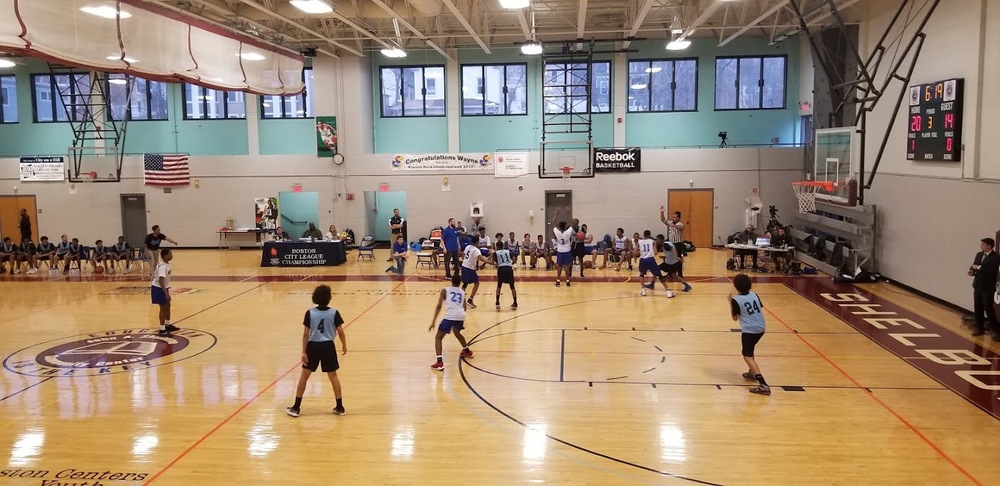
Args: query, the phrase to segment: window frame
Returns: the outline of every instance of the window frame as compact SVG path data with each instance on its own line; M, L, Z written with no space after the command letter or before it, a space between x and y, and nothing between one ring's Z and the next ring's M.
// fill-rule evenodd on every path
M486 74L486 68L492 66L503 66L503 113L487 113L486 106L486 97L483 92L482 109L482 113L470 114L465 114L465 99L464 92L461 93L462 101L460 116L476 117L483 116L527 116L530 108L528 88L528 67L527 63L512 62L508 63L478 63L464 64L460 65L460 89L465 86L465 67L480 68L483 91L485 91ZM507 107L509 91L509 87L507 83L508 77L508 67L524 67L525 97L525 108L524 113L507 113Z
M542 104L543 116L574 115L581 115L585 114L594 115L611 114L613 110L612 106L614 102L613 93L614 72L611 60L592 60L588 62L559 62L543 63L541 76ZM590 64L590 78L587 84L582 86L586 86L593 90L598 89L597 85L594 78L595 74L594 66L598 64L606 64L608 67L608 97L607 110L594 111L594 93L592 92L590 98L591 102L586 111L573 112L570 106L566 106L565 104L569 97L563 97L564 106L561 111L555 112L549 112L545 111L546 98L551 98L545 96L546 84L546 74L548 65L572 65L575 64ZM567 71L566 66L561 71Z
M19 123L19 108L17 94L17 76L13 74L8 75L0 75L0 124L15 124ZM3 94L5 90L1 81L6 78L9 78L13 80L13 96L14 104L8 103L10 96L4 98ZM4 116L3 105L13 106L15 119L11 120L7 120Z
M34 73L30 75L32 102L32 119L33 123L70 123L83 121L83 116L76 113L76 111L72 111L72 117L62 106L62 113L67 115L66 120L61 120L59 116L60 110L59 102L61 101L61 94L57 87L56 76L67 76L73 78L80 76L86 76L88 80L88 85L92 87L92 80L89 73L74 71L62 74L46 73ZM50 95L50 99L46 100L51 107L52 113L52 120L42 121L38 120L38 93L36 79L46 76L49 80L49 88L46 92ZM71 95L76 90L77 82L71 78L70 83Z
M208 88L191 83L181 83L183 120L188 121L213 121L236 120L247 120L245 108L243 116L239 117L229 117L230 105L229 94L239 91L220 90L212 88ZM223 117L217 118L211 118L207 116L209 102L206 98L207 90L211 90L220 93L224 96L223 105ZM200 100L202 116L198 117L192 117L188 110L188 86L193 86L200 90L202 99ZM244 93L244 106L246 103L246 98Z
M447 73L445 64L416 64L414 65L381 65L378 67L379 81L379 95L380 118L390 118L394 119L413 118L438 118L447 116ZM422 114L418 115L407 115L405 105L405 84L403 81L403 71L407 69L421 69L421 78L423 81L421 88ZM445 75L442 78L442 86L436 88L446 93L442 98L443 104L443 109L441 114L427 114L427 103L426 70L429 68L440 68ZM400 79L400 92L399 94L402 108L399 115L387 115L385 111L385 103L384 74L386 69L396 70L398 73L397 79Z
M768 110L783 110L788 108L788 73L789 69L788 56L784 54L776 55L754 55L732 56L717 56L715 59L715 73L716 79L713 93L714 99L714 111L745 111ZM764 69L765 59L771 59L773 58L779 58L783 59L783 82L782 103L780 107L764 107ZM759 93L758 98L759 107L753 108L746 108L740 107L741 101L740 91L741 67L742 63L740 61L746 59L758 59L760 63L758 82ZM718 108L718 64L720 60L736 60L736 85L733 87L736 91L736 108Z
M280 103L280 116L265 116L266 113L264 105L266 99L274 97L274 95L259 95L259 118L263 120L302 119L314 118L315 114L315 109L313 105L315 101L307 86L302 93L295 95L286 95L278 96ZM305 107L301 116L294 114L290 114L285 112L286 98L301 97L302 106ZM313 71L313 67L305 67L302 71L302 79L304 86L306 79L306 71Z
M700 74L699 58L695 57L687 57L683 58L669 58L629 59L626 67L627 83L625 87L627 93L631 88L631 80L632 74L629 68L632 63L646 63L649 68L655 62L661 63L669 61L672 71L670 92L672 108L677 106L676 85L677 61L693 61L695 66L694 89L694 105L693 109L686 109L680 110L673 108L669 110L652 110L653 105L652 100L653 95L652 72L646 72L647 80L647 105L650 109L643 111L633 111L627 102L626 113L632 114L655 113L689 113L698 111L699 82Z
M133 113L133 108L130 98L124 119L113 119L112 101L110 96L111 90L111 85L110 81L113 74L109 74L107 81L105 83L105 92L107 107L107 119L113 121L169 121L169 83L142 78L146 82L144 91L145 95L147 116L144 118L136 118ZM151 83L160 83L165 85L164 94L165 108L166 110L163 118L153 118L152 110L153 100ZM124 74L126 81L132 83L133 90L131 96L135 96L137 93L134 89L135 84L134 81L137 77L129 74Z

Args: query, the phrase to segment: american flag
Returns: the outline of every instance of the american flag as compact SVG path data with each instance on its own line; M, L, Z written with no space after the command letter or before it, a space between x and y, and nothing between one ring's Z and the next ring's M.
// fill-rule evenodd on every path
M188 185L190 181L188 160L188 156L183 154L144 154L144 175L145 185L162 186L169 186Z

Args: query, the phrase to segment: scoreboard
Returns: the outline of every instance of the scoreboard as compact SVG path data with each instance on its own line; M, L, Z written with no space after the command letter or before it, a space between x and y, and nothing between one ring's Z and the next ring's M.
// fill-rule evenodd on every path
M918 161L961 161L961 140L963 93L964 79L951 79L927 84L913 86L909 87L909 123L907 143L907 159Z

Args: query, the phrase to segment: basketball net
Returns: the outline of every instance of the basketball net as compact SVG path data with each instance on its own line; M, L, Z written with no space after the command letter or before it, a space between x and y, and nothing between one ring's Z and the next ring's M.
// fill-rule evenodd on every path
M816 210L815 199L816 194L820 188L824 188L827 192L831 192L834 188L834 183L827 181L797 181L792 183L793 189L796 195L800 213L808 213Z
M82 183L93 183L97 176L97 172L82 172L78 175L80 175L80 179Z
M560 169L562 174L562 178L566 179L570 178L572 167L561 167Z

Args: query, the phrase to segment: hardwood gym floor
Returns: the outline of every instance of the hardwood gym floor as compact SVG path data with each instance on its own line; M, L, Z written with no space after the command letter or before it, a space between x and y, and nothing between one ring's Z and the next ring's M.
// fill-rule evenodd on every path
M456 340L445 339L445 372L432 371L434 334L427 332L444 271L409 269L405 280L386 275L385 250L372 262L354 262L332 268L261 269L256 251L176 251L174 263L174 322L184 330L169 344L145 336L155 316L145 279L132 275L4 275L0 282L0 446L0 484L50 485L63 484L526 484L1000 484L1000 462L992 459L1000 446L1000 345L966 335L957 314L884 283L856 287L832 283L829 277L760 276L754 286L765 304L768 332L758 347L758 360L774 393L768 397L748 394L736 324L728 316L727 296L732 289L723 251L700 249L686 260L693 291L668 300L660 289L641 298L637 281L612 270L589 270L588 280L555 289L553 272L518 269L519 310L511 310L507 292L500 312L493 308L494 281L484 282L466 324L476 357L460 362ZM302 317L315 284L332 286L335 305L347 320L348 353L340 359L347 416L332 416L333 394L324 375L313 375L298 420L285 415L298 375Z

